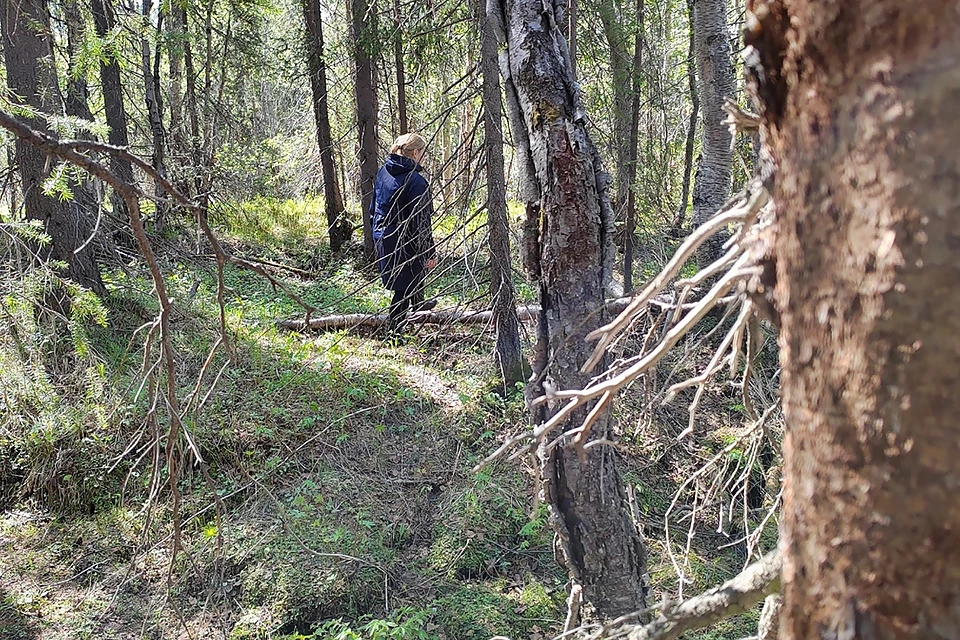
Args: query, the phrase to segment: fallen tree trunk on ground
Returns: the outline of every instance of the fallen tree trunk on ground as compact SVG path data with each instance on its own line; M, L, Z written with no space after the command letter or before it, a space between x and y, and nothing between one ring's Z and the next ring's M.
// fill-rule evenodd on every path
M357 313L350 314L288 319L277 321L278 328L295 331L316 330L333 330L366 327L376 328L385 326L389 319L387 314L371 314ZM493 312L489 310L478 311L449 309L412 313L406 320L412 324L454 324L493 325ZM518 320L525 323L535 321L540 311L539 304L517 306ZM631 302L632 298L617 298L606 301L606 312L617 315ZM649 305L665 310L675 309L676 305L670 302L655 299L650 301ZM694 304L690 303L679 306L681 311L692 309ZM720 301L721 304L733 301L733 296Z
M302 318L282 320L276 323L279 328L297 331L311 330L332 330L365 327L381 327L386 325L389 319L388 314L358 314L333 315L306 319ZM437 310L431 311L416 312L408 316L407 322L414 324L448 324L452 323L469 324L488 324L493 322L492 311ZM518 315L521 322L534 320L539 309L537 305L518 307Z

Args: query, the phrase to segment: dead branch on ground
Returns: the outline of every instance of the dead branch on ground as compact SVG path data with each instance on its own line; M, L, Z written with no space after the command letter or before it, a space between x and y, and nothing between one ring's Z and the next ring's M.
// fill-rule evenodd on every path
M390 317L386 314L371 314L358 313L352 314L333 315L303 319L296 318L277 321L278 328L296 331L315 330L329 330L350 329L362 327L382 327L387 325ZM408 316L407 322L411 324L433 324L444 325L456 323L461 324L469 324L492 325L494 318L491 310L476 311L453 309L415 312ZM540 309L539 304L517 306L518 319L522 322L531 322L537 319ZM648 304L667 310L678 309L684 311L692 309L695 304L676 305L668 301L660 300L651 300ZM615 313L624 308L632 301L629 297L608 300L606 306L608 311ZM726 302L733 301L731 296Z
M748 611L767 596L779 591L781 576L781 556L779 551L771 551L757 562L749 566L736 576L721 585L689 599L673 607L662 605L660 614L647 625L625 624L621 621L615 621L590 637L590 640L597 640L609 638L625 638L629 640L674 640L686 632L711 625L726 617ZM635 618L637 614L631 614L629 618Z

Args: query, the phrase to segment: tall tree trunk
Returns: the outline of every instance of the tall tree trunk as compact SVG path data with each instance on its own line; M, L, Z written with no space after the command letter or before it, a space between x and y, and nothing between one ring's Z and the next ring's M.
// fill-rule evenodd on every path
M541 305L534 377L527 389L532 396L542 395L544 387L582 388L591 378L579 370L592 352L584 337L604 321L604 293L612 268L613 213L609 203L609 177L601 169L599 156L586 130L562 36L557 29L558 16L538 0L505 0L502 5L493 5L506 20L506 45L502 64L511 108L520 108L510 119L523 128L514 132L528 158L520 165L533 171L523 179L534 183L540 195L539 258L539 292ZM602 617L614 617L645 607L645 548L627 512L614 450L604 445L583 449L582 443L565 439L551 449L545 443L539 450L543 497L550 507L551 522L556 530L565 565L574 583L582 586L584 596ZM586 439L613 438L610 407L593 407L595 422ZM547 404L539 404L532 415L535 424L545 422L555 409ZM589 407L570 416L576 425L586 417Z
M577 72L577 65L576 61L577 55L578 4L578 0L566 0L566 32L567 50L569 58L571 76L576 82Z
M108 140L110 144L122 147L128 147L127 119L123 101L123 92L118 61L119 52L111 52L101 59L100 71L106 121L109 127ZM95 31L101 39L105 39L116 24L113 8L108 4L109 0L91 0L91 8ZM131 163L126 159L113 155L109 159L109 167L115 175L128 184L134 184L134 176ZM127 206L121 194L114 192L111 198L115 211L121 212L124 218L127 214Z
M358 136L358 155L360 171L360 195L362 214L364 252L368 260L372 262L375 258L370 212L370 207L378 165L377 96L375 77L374 35L376 31L373 24L373 0L350 0L354 58L356 77L355 84Z
M350 239L352 228L346 214L337 180L334 159L334 146L328 107L328 94L326 78L326 63L320 0L303 0L303 8L307 34L307 49L318 144L320 156L325 200L325 208L330 246L331 251L337 252Z
M673 232L678 235L685 221L689 198L689 189L692 170L695 141L700 102L695 69L695 48L694 15L693 0L687 0L689 15L689 49L687 63L687 72L691 102L691 111L685 143L684 162L680 202L673 224Z
M480 63L483 87L484 129L484 146L486 162L488 227L489 235L492 308L496 327L496 345L495 360L506 393L513 391L516 384L523 380L523 370L517 311L512 276L509 222L507 212L503 144L501 92L498 63L498 47L495 16L486 16L486 0L475 0L481 31Z
M399 0L393 0L394 22L394 56L396 75L399 134L404 134L408 132L407 102L405 74L403 55L403 36L404 28L401 15Z
M615 192L613 203L618 222L623 222L629 186L629 142L631 119L631 91L632 85L631 60L626 29L624 12L619 0L600 3L598 13L610 52L611 86L612 141L615 170L614 180Z
M13 100L43 112L58 115L64 113L49 36L50 32L47 10L43 0L2 0L0 14L7 83ZM42 183L50 175L46 155L19 138L15 141L15 160L19 170L27 219L40 221L51 240L49 244L37 248L41 258L67 263L67 276L76 282L99 293L105 292L92 249L89 245L79 253L75 252L86 239L83 217L72 210L68 203L44 194ZM27 118L30 125L39 130L50 132L43 118ZM60 301L61 312L66 310L65 302Z
M64 105L66 114L93 123L94 117L89 107L89 93L85 73L77 72L79 61L79 49L82 45L85 35L85 22L78 0L66 0L62 5L67 31L67 51L69 66L66 88L64 95ZM81 234L86 238L96 226L96 217L98 213L98 200L94 183L86 176L82 176L78 179L71 179L70 186L74 196L70 206L77 208L73 213L79 218ZM93 139L93 135L86 131L79 131L77 136L84 139Z
M199 107L196 92L196 86L197 74L194 62L193 41L186 12L183 13L183 51L185 78L185 97L184 106L186 110L189 124L189 135L190 141L189 150L192 163L189 172L193 177L193 182L189 185L192 193L196 198L201 206L200 215L205 215L207 196L203 168L203 147L200 120Z
M636 0L637 28L635 37L632 73L632 89L631 120L629 134L629 152L627 160L629 166L624 251L623 271L624 293L628 295L633 288L633 275L634 247L637 201L636 193L637 189L636 177L639 149L639 129L640 125L642 56L644 37L644 7L643 0Z
M733 158L730 130L723 122L725 116L722 107L725 99L734 97L734 79L731 50L726 20L727 0L693 0L694 47L699 79L699 90L703 113L703 145L693 193L693 226L701 225L720 210L728 198L731 187L731 169ZM725 238L719 234L703 245L697 253L697 262L702 268L720 256Z
M169 135L169 147L173 156L185 153L185 139L183 117L183 65L186 16L185 7L179 3L175 2L170 5L170 12L166 22L166 31L168 44L167 48L169 76L169 90L167 94L167 101L170 115L168 131Z
M960 122L955 115L960 93L960 14L954 1L917 0L908 6L895 0L772 0L749 2L747 43L751 48L756 92L763 109L765 136L778 166L774 194L778 212L769 273L775 273L773 300L779 312L783 406L786 418L784 498L781 543L784 554L784 603L781 638L943 639L960 637L960 500L956 497L960 469L960 380L957 367L960 357Z
M141 66L144 82L145 100L151 133L152 145L152 166L162 175L166 175L164 155L165 147L165 135L162 118L162 104L157 75L161 55L159 46L156 52L155 60L152 60L150 42L144 34L141 39ZM142 15L145 22L144 29L145 34L150 23L152 0L142 0ZM158 204L156 220L158 228L162 228L165 215L164 207ZM157 31L161 32L164 15L162 10L158 15L158 21ZM162 190L159 185L155 185L155 195L162 196Z

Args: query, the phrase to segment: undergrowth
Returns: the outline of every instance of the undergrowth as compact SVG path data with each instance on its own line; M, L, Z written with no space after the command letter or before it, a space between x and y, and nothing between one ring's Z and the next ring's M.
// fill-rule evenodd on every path
M33 320L27 279L5 290L0 348L0 500L5 509L0 525L0 637L124 638L214 634L234 638L455 640L492 637L549 638L559 630L565 607L564 577L556 564L544 506L533 503L532 471L511 464L470 471L504 437L526 423L522 398L493 395L492 336L474 328L423 329L400 344L363 330L300 334L279 331L274 321L302 313L296 304L256 274L229 267L225 273L228 349L206 359L219 336L214 263L169 252L160 256L175 307L173 326L181 398L191 392L202 372L200 409L183 415L205 466L188 468L180 482L183 551L171 565L171 495L163 491L148 514L144 509L153 472L142 425L150 406L141 388L143 327L158 310L142 266L127 266L104 273L109 293L101 302L79 291L70 333L76 355L68 372L43 366L44 330ZM213 216L233 251L267 262L292 290L324 313L380 313L390 301L356 247L332 257L325 244L318 201L285 202L262 199L218 206ZM627 465L625 472L646 528L655 591L675 589L675 578L656 529L681 478L663 440L631 428L638 416L627 402L619 415L636 453L661 465ZM430 286L445 306L458 305L483 291L483 263L453 245ZM738 571L744 559L709 540L694 547L690 591L705 589ZM750 635L748 616L694 637L714 640ZM532 288L518 279L521 300L532 297ZM174 240L191 232L183 227L165 232Z

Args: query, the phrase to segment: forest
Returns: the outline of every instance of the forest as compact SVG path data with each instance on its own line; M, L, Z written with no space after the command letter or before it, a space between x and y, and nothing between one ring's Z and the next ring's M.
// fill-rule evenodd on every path
M960 8L947 0L344 0L0 0L0 542L0 639L581 640L960 639L960 374Z

